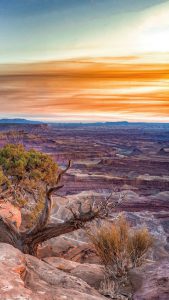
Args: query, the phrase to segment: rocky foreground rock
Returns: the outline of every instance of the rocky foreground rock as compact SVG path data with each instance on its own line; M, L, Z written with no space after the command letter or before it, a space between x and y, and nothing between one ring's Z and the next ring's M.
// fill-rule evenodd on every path
M89 299L94 300L105 299L105 297L101 296L95 289L90 286L84 281L72 275L60 270L51 264L40 260L34 257L28 255L24 255L18 250L7 244L0 243L0 300L14 300L12 299L20 300L66 300L87 300Z
M104 280L104 271L103 266L95 264L82 264L57 257L49 257L42 260L29 255L25 255L18 250L7 244L0 243L0 299L3 300L72 300L96 300L107 299L98 292L101 280ZM141 267L133 270L130 273L130 278L133 288L133 300L169 300L169 258L166 257L156 262L149 261Z
M133 300L168 300L169 298L169 259L164 259L157 262L147 264L130 272L130 278L135 292L134 293Z

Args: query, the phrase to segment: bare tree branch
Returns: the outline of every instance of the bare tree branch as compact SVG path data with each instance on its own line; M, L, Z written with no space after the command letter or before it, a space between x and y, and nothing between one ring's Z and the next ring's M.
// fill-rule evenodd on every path
M68 163L67 167L59 173L59 174L56 181L56 185L60 182L64 174L70 169L71 165L71 160L69 160Z
M112 192L105 198L101 200L97 201L95 200L82 203L81 201L77 202L77 206L76 208L71 205L67 207L71 213L70 218L62 223L54 224L48 224L50 216L52 204L52 195L64 186L59 184L63 176L71 166L71 161L69 161L67 167L59 173L56 182L56 186L46 186L46 191L44 207L34 227L31 229L24 232L18 232L17 228L7 220L0 218L0 242L8 243L19 249L25 253L33 255L37 255L38 245L42 243L51 238L55 237L71 232L80 228L84 228L87 223L99 218L100 219L106 218L115 207L120 204L124 198L124 194L120 194L120 196L116 202L112 201Z
M59 173L59 174L56 181L56 186L50 187L46 186L46 193L44 207L39 217L35 226L30 230L29 229L29 234L34 234L38 232L38 231L46 226L49 220L52 206L52 194L59 190L64 186L62 185L58 185L60 182L63 176L71 166L71 161L69 161L67 167Z
M27 251L27 246L29 245L28 249L29 249L29 253L33 255L37 255L36 254L39 243L45 242L47 240L54 237L60 236L60 235L68 233L78 229L83 228L86 223L93 220L97 217L97 212L96 212L91 209L88 210L88 211L77 214L73 212L73 217L68 220L62 223L56 224L50 224L43 228L42 228L35 232L27 232L27 234L24 234L22 238L23 238L23 244L26 245L26 249L23 250L24 252Z

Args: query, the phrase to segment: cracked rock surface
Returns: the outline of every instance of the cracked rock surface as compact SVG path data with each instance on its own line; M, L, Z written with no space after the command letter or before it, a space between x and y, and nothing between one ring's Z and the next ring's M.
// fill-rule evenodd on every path
M28 255L23 254L12 246L7 244L1 243L0 247L0 299L3 300L63 300L61 299L68 300L87 300L89 299L93 300L106 299L96 291L93 287L89 286L86 282L81 279L66 273L63 271L58 269L50 264Z

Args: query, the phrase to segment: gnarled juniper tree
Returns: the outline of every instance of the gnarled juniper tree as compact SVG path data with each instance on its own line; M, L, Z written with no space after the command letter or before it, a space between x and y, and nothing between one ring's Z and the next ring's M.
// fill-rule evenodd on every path
M8 144L0 150L0 198L5 200L10 201L16 205L22 207L28 204L31 197L33 197L36 204L35 209L35 217L33 226L29 229L24 231L19 231L16 226L6 219L1 217L0 220L0 242L8 243L19 249L24 253L25 253L37 256L38 245L48 240L48 239L62 235L83 227L85 223L93 220L98 217L101 218L106 216L109 205L115 205L107 200L97 203L89 204L89 208L84 211L81 203L75 212L71 207L72 217L62 223L49 223L52 204L52 195L62 188L63 186L61 182L63 176L70 167L71 163L70 161L65 169L60 171L56 163L46 154L33 150L27 150L21 145Z

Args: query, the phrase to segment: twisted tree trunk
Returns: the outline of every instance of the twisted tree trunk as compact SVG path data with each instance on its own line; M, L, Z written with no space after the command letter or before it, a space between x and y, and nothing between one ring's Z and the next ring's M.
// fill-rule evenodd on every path
M80 204L78 211L76 213L71 210L72 214L72 218L62 223L56 224L48 224L49 219L51 211L52 201L52 194L63 187L63 185L57 186L46 189L46 193L45 204L43 209L37 221L35 226L31 229L24 232L20 232L17 228L6 219L0 218L0 242L2 242L10 244L22 251L23 253L32 255L37 256L38 245L50 239L73 231L83 227L85 223L91 221L97 217L99 212L98 209L94 209L90 206L88 212L83 212ZM62 171L59 175L56 183L59 184L60 181L64 173L68 170L70 166L70 161L66 169Z
M97 217L98 212L90 209L86 212L82 212L74 216L68 220L62 223L56 224L47 224L47 216L49 212L49 206L47 201L43 212L42 213L42 218L38 221L36 226L31 230L23 232L19 232L14 225L11 224L6 220L2 218L0 220L0 242L8 243L12 245L20 250L24 253L29 254L36 256L37 254L38 245L54 237L60 236L60 235L68 233L83 227L85 223L91 221Z

